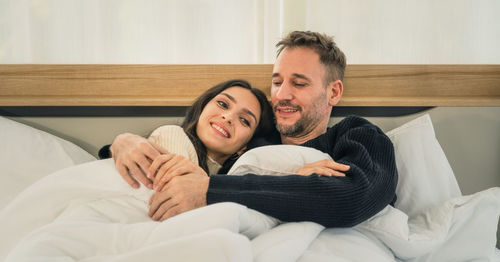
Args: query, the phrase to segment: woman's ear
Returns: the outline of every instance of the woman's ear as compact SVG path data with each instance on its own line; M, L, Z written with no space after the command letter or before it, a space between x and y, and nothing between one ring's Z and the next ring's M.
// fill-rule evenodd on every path
M343 92L343 84L341 80L337 80L330 82L328 86L327 87L327 92L328 102L329 106L335 106L341 99Z

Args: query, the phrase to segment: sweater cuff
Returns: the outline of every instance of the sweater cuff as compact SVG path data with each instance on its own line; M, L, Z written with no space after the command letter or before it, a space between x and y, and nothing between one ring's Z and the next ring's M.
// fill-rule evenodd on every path
M217 175L211 175L207 192L206 198L207 204L211 204L230 201L231 202L240 202L242 193L246 191L248 186L246 179L239 176Z
M106 145L104 146L100 149L98 153L99 159L105 159L113 157L111 155L110 146L112 145Z

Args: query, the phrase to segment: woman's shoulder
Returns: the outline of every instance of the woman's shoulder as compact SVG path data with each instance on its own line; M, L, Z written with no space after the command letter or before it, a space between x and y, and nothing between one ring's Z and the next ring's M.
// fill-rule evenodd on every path
M174 125L165 125L159 127L153 131L149 138L151 140L165 149L169 152L181 155L189 159L196 164L198 164L198 160L195 148L191 141L187 135L184 131L182 127Z
M152 135L156 133L162 134L163 133L167 133L165 132L178 134L180 135L183 134L185 135L185 133L182 127L175 125L164 125L155 129L152 133Z

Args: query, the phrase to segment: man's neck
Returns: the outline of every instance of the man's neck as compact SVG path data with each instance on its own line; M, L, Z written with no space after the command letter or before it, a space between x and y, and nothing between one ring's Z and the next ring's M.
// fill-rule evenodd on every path
M288 137L281 135L281 138L282 144L299 145L317 137L326 132L326 127L324 128L318 129L301 136L293 137Z

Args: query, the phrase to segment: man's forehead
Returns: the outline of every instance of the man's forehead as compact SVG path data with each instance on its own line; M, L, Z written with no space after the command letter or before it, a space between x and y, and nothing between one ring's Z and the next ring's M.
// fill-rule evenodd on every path
M278 57L273 67L273 77L294 77L305 78L309 79L315 75L319 73L320 74L323 72L324 68L320 62L318 54L313 50L309 48L299 47L289 49L289 48L284 49Z

